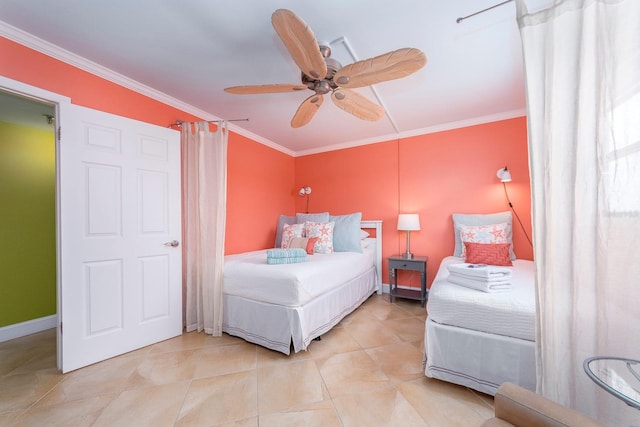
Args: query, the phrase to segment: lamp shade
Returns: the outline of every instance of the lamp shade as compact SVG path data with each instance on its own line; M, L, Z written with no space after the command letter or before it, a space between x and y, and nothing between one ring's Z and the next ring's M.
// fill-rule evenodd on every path
M308 195L312 192L312 190L310 186L304 186L306 187L301 187L299 191L299 195L301 196Z
M398 221L397 230L408 231L415 231L420 230L420 222L418 214L398 214Z
M505 167L498 170L497 172L497 176L501 181L502 182L511 182L511 176L509 171L507 167L505 165Z

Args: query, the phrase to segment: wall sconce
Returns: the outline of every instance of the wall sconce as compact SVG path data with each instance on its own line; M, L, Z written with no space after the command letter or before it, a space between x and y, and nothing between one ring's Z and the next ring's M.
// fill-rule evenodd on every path
M497 172L497 176L503 183L507 182L511 182L511 175L506 165L505 167L498 170Z
M528 235L511 201L510 200L508 195L506 183L512 181L510 173L506 165L505 167L497 170L497 177L501 180L507 202L513 213L520 225L527 239L531 246L533 246L531 240Z
M309 200L312 190L310 186L304 186L300 188L299 193L300 196L305 196L305 194L307 198L306 205L306 213L309 213Z
M406 252L402 254L402 257L406 259L412 259L413 255L410 250L410 235L411 231L419 231L420 227L419 214L398 214L398 221L397 230L402 231L406 231Z

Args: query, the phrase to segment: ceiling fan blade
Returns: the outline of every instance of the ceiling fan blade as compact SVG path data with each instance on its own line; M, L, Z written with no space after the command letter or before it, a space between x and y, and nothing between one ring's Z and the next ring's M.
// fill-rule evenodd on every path
M327 73L327 68L316 39L312 31L304 21L292 12L286 9L277 9L272 16L272 25L293 59L302 72L313 79L323 79Z
M284 93L289 92L301 91L307 89L307 86L298 84L268 84L266 85L252 85L229 87L224 89L225 92L232 94L241 94L243 95L250 94Z
M298 108L296 112L291 121L291 127L295 128L303 126L307 124L313 117L323 103L323 96L315 94L305 100Z
M339 86L349 88L361 87L370 85L407 76L419 70L426 64L427 60L426 55L418 49L412 48L403 48L369 59L355 62L340 69L334 76L333 81Z
M332 94L332 99L335 105L336 105L343 110L363 120L375 121L381 119L384 115L384 109L379 105L371 101L359 93L348 89L344 89L338 88Z

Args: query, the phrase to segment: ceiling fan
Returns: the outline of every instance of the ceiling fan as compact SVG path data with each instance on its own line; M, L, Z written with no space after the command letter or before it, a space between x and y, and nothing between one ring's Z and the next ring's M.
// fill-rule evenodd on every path
M381 119L385 113L383 107L371 101L353 89L407 76L421 69L427 62L426 54L416 48L403 48L368 59L359 61L343 67L337 60L330 58L331 50L328 43L318 43L312 31L304 21L290 10L278 9L272 15L272 25L293 59L302 72L301 84L273 84L238 86L226 88L225 92L233 94L259 94L293 92L302 91L306 89L312 90L314 94L305 99L298 108L291 121L291 126L295 128L308 124L324 101L322 96L330 92L333 103L343 110L361 119L373 121Z

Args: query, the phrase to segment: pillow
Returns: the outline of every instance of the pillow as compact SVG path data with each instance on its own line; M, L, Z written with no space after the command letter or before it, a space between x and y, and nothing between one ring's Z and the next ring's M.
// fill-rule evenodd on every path
M455 240L454 256L460 257L462 253L463 245L460 238L459 227L462 225L471 226L497 224L504 223L508 223L507 239L508 243L512 243L512 216L510 211L506 211L492 214L454 214L452 215L454 226L454 242ZM512 260L516 259L511 246L510 251L510 257Z
M329 222L329 212L325 212L321 213L296 213L296 222L303 224L307 221L314 222L322 222L324 223Z
M459 226L461 242L482 243L488 244L491 243L509 243L506 237L508 226L506 223L486 225L474 226ZM466 257L464 245L463 246L463 251L461 255L464 259Z
M367 231L360 229L360 239L362 240L367 238L371 235Z
M282 232L284 224L293 224L297 223L297 218L294 216L287 216L281 214L278 219L275 242L274 248L282 248Z
M373 238L366 238L361 240L361 247L363 250L366 249L370 248L375 249L376 240Z
M304 231L304 224L286 224L283 226L282 237L281 248L289 248L289 243L292 238L299 237L303 237Z
M314 253L327 254L334 252L333 245L333 236L334 222L328 222L327 223L306 221L304 225L305 237L317 237L318 240L315 244L314 249Z
M358 252L362 253L362 249L360 245L360 229L362 215L360 211L349 215L333 216L329 216L329 221L335 223L333 233L333 250L336 252Z
M513 266L509 253L511 244L507 243L482 243L464 242L466 254L466 262L472 264L485 264L497 266Z
M293 237L289 242L288 248L301 248L305 250L308 255L314 255L314 247L319 238L315 237L308 238L300 237Z

